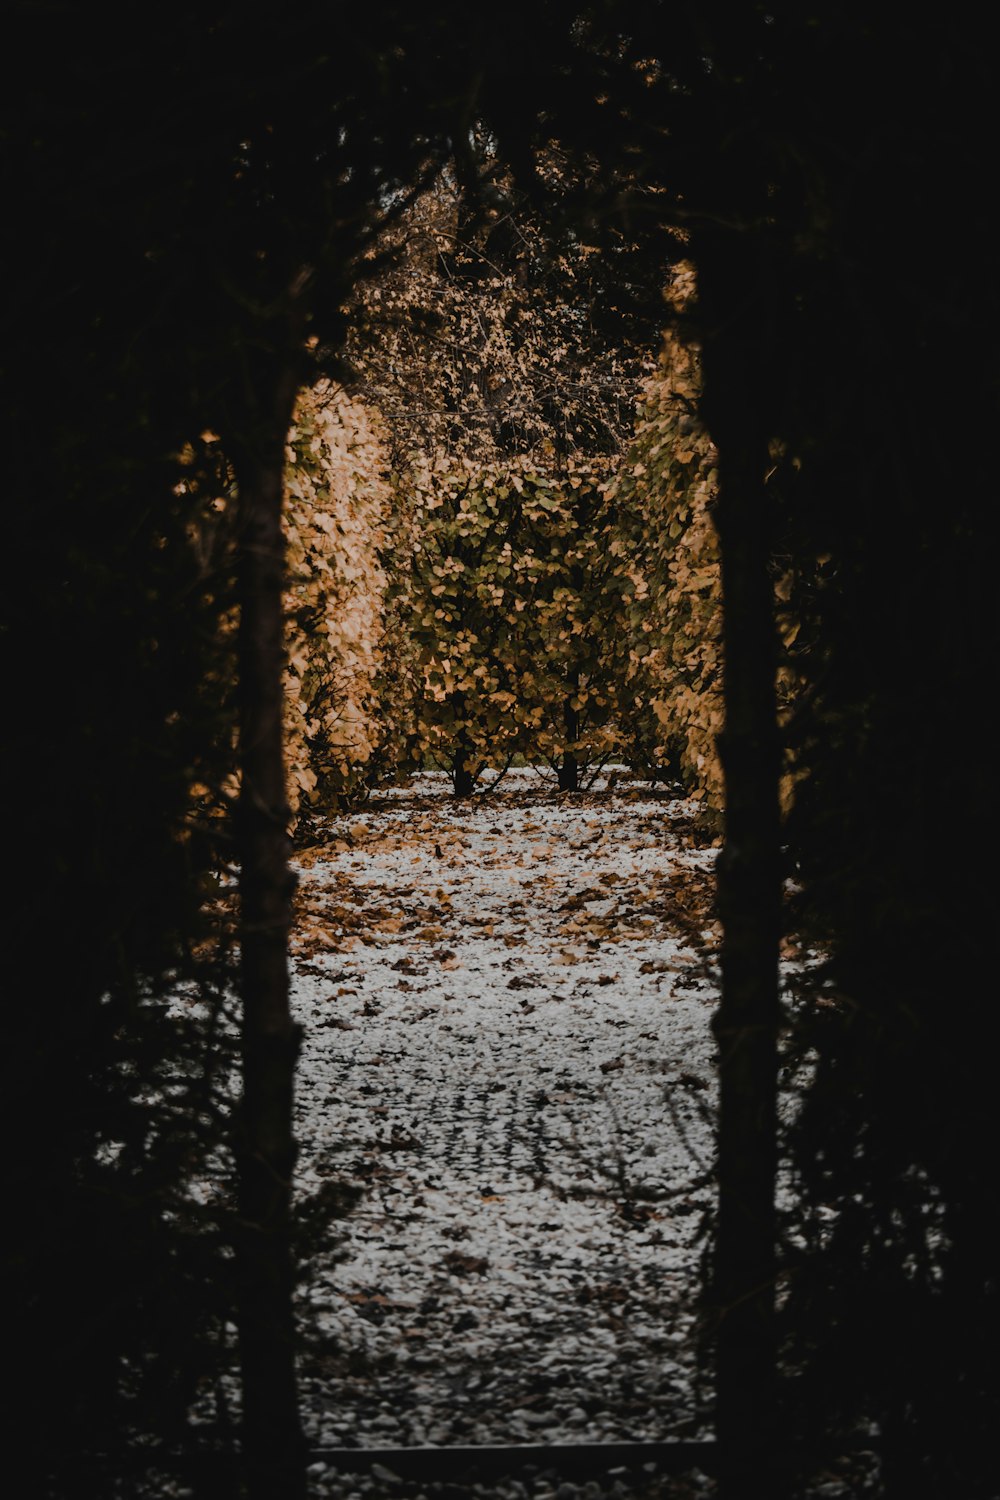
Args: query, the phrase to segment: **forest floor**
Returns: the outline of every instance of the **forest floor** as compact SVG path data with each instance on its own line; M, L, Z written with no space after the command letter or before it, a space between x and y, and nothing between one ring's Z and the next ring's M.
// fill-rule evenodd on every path
M712 1121L716 1091L710 1019L718 998L711 873L716 851L693 803L625 777L599 780L587 794L562 794L531 769L510 772L493 792L459 803L443 775L425 774L381 794L296 857L300 880L294 954L294 1008L306 1031L297 1096L302 1199L323 1190L350 1210L311 1244L300 1298L304 1330L303 1405L311 1447L585 1443L706 1437L696 1353L695 1304L711 1194ZM641 1489L558 1486L496 1490L496 1494L633 1494ZM319 1494L363 1493L339 1487L319 1454L314 1469ZM640 1493L706 1494L698 1480L658 1490L649 1478Z

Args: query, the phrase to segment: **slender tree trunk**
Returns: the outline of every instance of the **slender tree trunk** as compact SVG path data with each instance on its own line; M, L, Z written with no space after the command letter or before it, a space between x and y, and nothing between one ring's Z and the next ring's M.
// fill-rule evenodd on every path
M239 563L241 608L239 655L241 706L241 783L239 818L241 976L243 995L243 1093L238 1138L241 1234L238 1247L240 1294L240 1349L243 1389L243 1447L248 1493L254 1500L298 1500L305 1495L304 1456L296 1387L292 1256L290 1238L292 1181L296 1152L292 1120L294 1072L300 1037L289 1010L288 939L294 878L289 867L288 815L282 733L284 543L282 529L282 494L285 439L296 393L291 370L277 381L263 430L253 435L237 461L242 523Z
M472 796L475 784L474 765L474 748L465 723L466 703L464 694L456 694L454 700L456 711L460 721L460 727L456 736L453 762L452 777L454 795L459 798L468 798Z
M562 755L558 769L558 787L561 792L577 792L579 788L579 763L576 753L567 749ZM564 705L564 725L567 738L571 742L577 740L579 733L579 714L573 707L568 697Z
M468 745L464 735L460 735L457 746L452 778L454 794L457 798L467 799L472 796L475 785L475 779L470 765Z
M776 1222L775 1218L777 1039L779 1016L778 959L780 905L779 749L776 702L776 650L770 565L773 523L767 487L767 345L772 331L767 265L755 266L745 245L719 244L718 239L701 248L699 283L704 332L705 417L719 452L719 496L715 516L720 542L724 602L725 728L719 745L725 776L725 839L717 870L722 931L722 1001L713 1022L720 1058L719 1197L712 1306L718 1320L716 1420L725 1500L774 1500L782 1481L776 1408L777 1386L775 1327Z

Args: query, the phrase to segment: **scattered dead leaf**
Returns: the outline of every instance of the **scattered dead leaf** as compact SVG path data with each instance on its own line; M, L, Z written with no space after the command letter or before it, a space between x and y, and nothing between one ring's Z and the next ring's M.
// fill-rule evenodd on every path
M488 1258L464 1254L456 1249L447 1253L440 1265L453 1274L459 1275L484 1274L490 1264Z

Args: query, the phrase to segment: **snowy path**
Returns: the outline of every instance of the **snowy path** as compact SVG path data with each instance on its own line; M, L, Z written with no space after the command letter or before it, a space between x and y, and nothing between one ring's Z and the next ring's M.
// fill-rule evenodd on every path
M698 838L690 806L626 782L618 792L560 797L528 771L510 773L496 795L468 805L451 800L443 777L418 776L410 790L387 793L302 856L293 1003L307 1031L297 1089L302 1191L346 1179L364 1192L341 1226L342 1244L313 1255L302 1294L312 1338L304 1367L304 1413L311 1443L372 1445L588 1441L697 1435L691 1318L711 1137L714 1073L709 1023L717 988L692 945L712 937L707 908L714 851Z

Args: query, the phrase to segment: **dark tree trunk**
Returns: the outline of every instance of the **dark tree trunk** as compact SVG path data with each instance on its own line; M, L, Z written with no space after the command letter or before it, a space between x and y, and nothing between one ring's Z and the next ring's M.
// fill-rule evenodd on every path
M298 1500L305 1495L304 1450L298 1411L292 1302L293 1272L290 1236L292 1179L296 1155L292 1118L294 1072L300 1037L289 1010L288 940L294 879L290 870L282 723L284 546L282 520L284 444L296 392L291 369L277 380L265 424L237 457L242 523L239 563L240 599L241 786L238 821L241 908L240 935L243 1002L243 1093L238 1136L241 1232L238 1245L240 1294L240 1348L243 1388L243 1447L248 1493L254 1500Z
M579 766L577 758L572 752L565 752L561 760L558 770L558 787L561 792L579 792Z
M475 784L475 779L467 761L462 756L461 750L454 764L453 775L453 783L454 795L459 798L468 798L472 796Z
M558 789L563 792L577 792L579 788L579 763L576 753L567 749L562 755L558 769ZM573 743L579 736L579 715L567 697L564 707L564 723L567 739Z
M452 766L452 778L454 795L459 798L467 798L472 796L476 779L474 767L475 750L463 721L456 737L454 756ZM455 700L458 715L460 719L465 715L466 707L464 695L457 695Z
M780 898L779 749L776 704L776 649L770 564L773 522L765 477L768 469L767 350L773 331L767 262L754 266L751 246L720 242L721 234L702 244L698 265L704 346L705 417L719 452L719 496L715 516L719 536L724 599L725 727L719 747L725 775L725 839L718 865L718 893L722 927L722 1001L713 1022L720 1062L719 1199L712 1304L717 1320L717 1423L725 1500L754 1500L779 1493L781 1469L777 1448L775 1310L776 1242L775 1204L777 1043L779 1012L778 961Z

